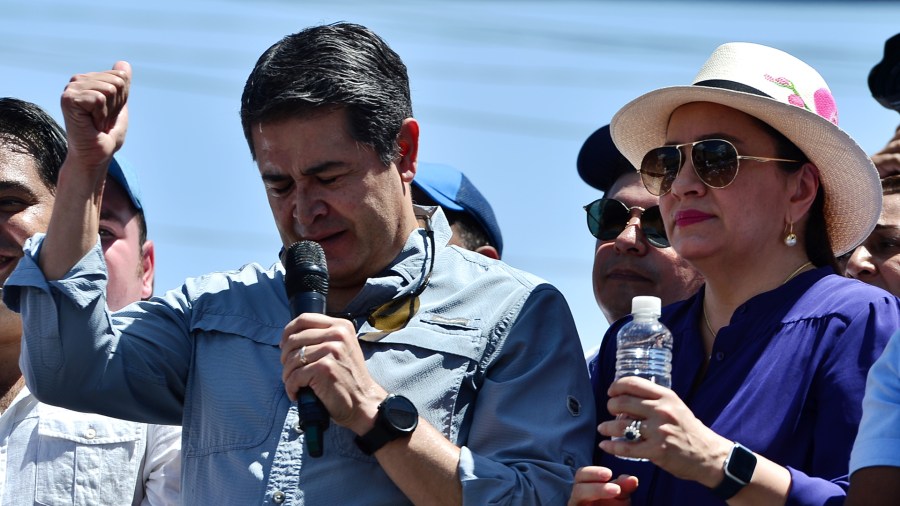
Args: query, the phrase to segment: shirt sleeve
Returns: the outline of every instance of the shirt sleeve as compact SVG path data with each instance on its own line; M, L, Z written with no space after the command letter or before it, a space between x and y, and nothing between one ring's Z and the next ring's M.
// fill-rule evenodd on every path
M143 465L142 476L144 491L144 498L141 506L154 506L179 504L181 499L181 427L165 425L148 425L146 455Z
M882 356L873 365L868 375L865 396L863 402L863 413L859 431L851 454L850 465L850 474L862 468L874 466L889 466L900 467L900 411L900 331L894 333Z
M474 411L470 438L462 451L458 469L462 484L465 504L564 504L568 498L576 469L591 462L596 416L582 349L570 311L562 295L550 285L540 285L525 301L506 337L493 353L489 352L485 377Z
M813 403L817 411L813 450L810 460L810 469L805 473L791 468L792 484L786 502L787 506L842 504L849 484L848 459L860 422L866 378L871 366L882 353L890 337L900 325L900 306L893 296L871 302L860 314L850 315L845 329L838 335L833 349L817 374Z
M62 279L47 282L37 262L44 234L38 234L26 241L23 256L4 286L3 300L12 310L21 312L23 323L23 343L20 359L20 366L30 391L43 402L79 411L94 412L117 418L149 423L180 424L186 383L192 350L187 324L189 307L186 298L173 291L155 302L140 302L130 305L116 313L109 313L105 299L107 273L99 241Z

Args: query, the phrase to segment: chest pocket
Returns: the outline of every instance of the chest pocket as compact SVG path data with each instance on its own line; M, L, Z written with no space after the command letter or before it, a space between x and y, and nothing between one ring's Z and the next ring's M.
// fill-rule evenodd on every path
M38 438L36 469L35 500L37 504L62 505L130 504L133 500L139 479L138 474L145 454L146 436L146 425L89 414L67 411L47 406L42 406L43 411L37 426Z
M281 378L280 347L281 328L274 328L240 317L216 315L205 315L194 332L195 352L187 387L183 425L189 436L185 438L185 457L200 457L222 452L238 451L258 447L275 434L276 439L285 416L276 416L280 404L287 408L286 396Z
M389 392L403 395L411 400L423 418L457 445L464 445L467 439L466 422L469 407L473 403L478 386L478 367L484 348L484 341L476 322L459 319L448 319L426 313L400 330L388 333L379 332L365 324L360 329L360 343L370 373L374 380ZM373 461L374 457L364 455L355 444L353 432L336 430L325 435L332 439L331 444L339 449L344 456L363 461Z

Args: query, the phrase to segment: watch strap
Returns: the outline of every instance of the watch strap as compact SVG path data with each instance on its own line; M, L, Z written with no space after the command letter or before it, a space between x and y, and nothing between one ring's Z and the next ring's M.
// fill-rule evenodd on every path
M355 439L356 444L364 454L371 455L392 440L396 439L402 435L390 430L385 424L380 423L381 412L379 411L378 417L372 429L362 436L357 436Z
M748 449L739 443L735 443L729 455L725 460L723 467L724 473L724 478L722 482L711 490L716 497L724 501L729 499L736 495L739 491L751 481L756 464L756 456Z
M414 405L405 397L395 394L389 394L379 405L372 429L361 436L356 436L355 441L360 450L367 455L371 455L391 441L404 437L408 437L415 429L418 423L418 414ZM408 417L393 418L399 413L405 413Z

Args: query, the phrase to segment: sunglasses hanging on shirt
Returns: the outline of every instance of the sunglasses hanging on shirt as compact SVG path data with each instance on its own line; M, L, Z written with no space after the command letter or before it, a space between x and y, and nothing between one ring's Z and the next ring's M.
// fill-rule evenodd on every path
M601 198L583 207L587 213L587 224L592 235L599 240L604 241L613 240L626 229L632 217L632 210L637 209L641 211L638 217L640 221L640 229L651 245L658 248L665 248L670 246L664 227L659 206L655 206L645 209L636 206L630 208L618 200L606 198Z
M731 184L736 177L739 169L739 161L743 159L761 162L788 162L801 163L797 160L739 155L735 147L731 142L721 139L707 139L684 144L663 146L650 150L643 158L639 172L645 188L653 195L660 196L667 194L671 189L672 185L685 161L682 148L690 146L692 165L697 176L706 186L717 189L724 188Z

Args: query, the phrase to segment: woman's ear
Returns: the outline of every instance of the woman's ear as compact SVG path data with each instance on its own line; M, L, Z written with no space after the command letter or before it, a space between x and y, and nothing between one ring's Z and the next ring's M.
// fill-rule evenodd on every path
M802 216L808 213L817 195L820 184L820 174L818 169L812 162L806 162L800 169L790 180L790 190L792 190L790 200L790 215L796 217Z

